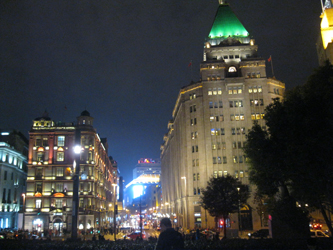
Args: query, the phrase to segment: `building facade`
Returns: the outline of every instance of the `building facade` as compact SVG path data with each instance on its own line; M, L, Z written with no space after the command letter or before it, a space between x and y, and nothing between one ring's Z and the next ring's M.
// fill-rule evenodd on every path
M238 179L244 184L249 185L250 192L254 191L249 182L248 162L242 149L246 140L246 134L253 125L254 120L265 129L264 114L265 106L271 103L273 98L282 98L285 88L284 83L266 76L266 69L265 60L258 55L258 46L227 3L221 0L210 32L204 44L203 55L203 60L200 66L201 80L184 87L180 91L172 115L172 119L168 124L168 132L164 136L164 142L161 146L161 180L164 209L173 217L177 218L178 225L185 228L206 227L215 227L214 219L200 205L201 190L206 187L207 181L212 177L230 175ZM250 199L248 204L243 204L241 212L241 228L238 222L238 215L233 213L230 217L230 227L236 229L251 230L261 227L260 219Z
M161 163L160 159L142 158L138 161L138 163L133 170L133 179L135 179L141 175L144 174L161 174Z
M333 59L333 41L332 43L333 35L333 7L332 0L325 0L323 5L322 0L321 0L322 6L322 13L320 17L321 19L320 30L320 34L318 37L317 43L316 45L319 63L321 65L323 65L327 59L332 65Z
M77 168L79 168L79 188L77 228L81 230L91 230L91 228L112 228L114 206L116 197L117 171L113 166L108 155L108 144L106 138L100 138L93 126L93 118L85 109L77 119L77 123L67 123L55 122L45 114L41 117L34 119L29 135L28 169L24 211L25 229L41 232L51 231L57 235L72 230L73 202L73 180ZM79 141L79 157L75 156L74 151L75 141Z
M0 189L1 193L0 206L0 230L6 228L22 228L22 217L23 199L22 194L25 193L27 173L27 163L28 141L23 134L14 130L6 130L0 129Z

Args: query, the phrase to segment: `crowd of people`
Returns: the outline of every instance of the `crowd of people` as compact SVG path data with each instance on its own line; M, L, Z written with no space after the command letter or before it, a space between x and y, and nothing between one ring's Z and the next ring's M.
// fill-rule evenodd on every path
M146 240L129 240L125 239L113 241L105 239L102 234L94 235L91 240L71 240L70 238L66 240L51 240L51 238L26 238L2 239L0 242L0 249L3 250L31 250L77 250L125 250L165 250L190 249L194 250L217 249L231 249L236 250L245 249L249 250L254 249L309 249L306 241L302 240L275 240L271 239L257 240L235 239L228 239L224 238L220 239L218 233L213 234L208 232L196 230L189 234L185 234L172 228L171 221L167 218L163 218L160 222L161 228L161 232L158 238L150 237ZM333 241L331 239L318 243L322 249L331 249Z

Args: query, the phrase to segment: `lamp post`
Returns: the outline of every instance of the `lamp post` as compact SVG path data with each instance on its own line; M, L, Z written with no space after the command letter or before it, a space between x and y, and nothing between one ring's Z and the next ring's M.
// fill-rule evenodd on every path
M241 236L242 234L242 230L241 219L241 215L240 211L241 213L240 206L240 187L237 187L238 193L238 215L239 229Z
M183 228L186 224L187 227L187 199L186 201L187 197L187 192L186 181L186 177L184 176L180 178L184 180L185 188L185 193L184 198L185 196L184 201L185 205L183 219Z
M22 194L23 200L23 209L22 207L23 213L23 220L22 224L23 232L25 229L25 202L26 194L24 193Z
M113 198L114 205L113 209L114 211L113 215L114 229L114 241L116 241L116 208L117 210L116 205L116 188L117 184L113 183L112 185L114 189L114 198L113 196L114 200Z
M74 148L75 158L75 172L73 176L73 195L72 216L72 239L75 240L77 239L77 228L78 216L79 208L78 210L79 204L79 197L78 193L79 187L79 183L80 163L81 145L81 131L78 129L76 129L75 134L75 144Z

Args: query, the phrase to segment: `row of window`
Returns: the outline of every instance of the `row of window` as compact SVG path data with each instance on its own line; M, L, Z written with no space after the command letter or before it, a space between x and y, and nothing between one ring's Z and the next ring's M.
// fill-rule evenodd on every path
M246 74L246 78L260 78L261 77L261 73L259 72L249 72Z
M191 139L197 139L198 137L198 132L191 132Z
M249 176L248 172L246 169L245 171L241 170L239 171L235 171L234 176L234 177L238 179L239 178L245 178L243 177L248 178ZM213 173L213 177L215 178L225 176L229 175L228 174L228 172L226 171L214 171Z
M208 88L208 95L222 95L222 88ZM228 94L240 94L244 91L242 91L242 87L229 87L228 90ZM248 88L248 92L251 93L261 93L262 91L262 86L251 86L249 87ZM260 77L260 72L256 72L258 73L248 73L247 77ZM277 93L278 95L278 89L274 89L274 93ZM191 96L190 94L190 98L191 100Z
M212 150L217 150L221 149L225 150L226 148L226 142L218 142L214 143L213 141L212 146ZM233 142L232 144L232 148L235 149L242 149L243 147L243 145L241 141L237 141L239 142Z
M46 137L42 138L36 138L35 142L35 146L37 147L44 146L42 147L49 146L48 138ZM64 145L65 147L65 136L56 136L56 138L55 145L63 147Z
M198 166L199 166L199 159L192 159L192 165L193 167Z
M261 113L252 113L251 116L251 120L257 120L264 119L265 114L263 113L259 114Z
M250 106L264 106L264 102L263 99L250 99Z
M6 203L12 203L12 201L16 202L17 200L17 190L18 189L14 188L14 195L12 198L11 193L11 189L8 189L8 193L7 194L7 189L5 188L3 188L2 202L3 204ZM13 201L12 199L13 197Z
M234 135L237 133L237 135L244 134L245 134L246 130L245 131L245 127L240 127L238 128L231 128L231 134ZM223 128L212 128L211 131L211 135L225 135L225 129Z
M198 181L200 180L200 173L195 174L194 172L193 177L193 181L199 180Z

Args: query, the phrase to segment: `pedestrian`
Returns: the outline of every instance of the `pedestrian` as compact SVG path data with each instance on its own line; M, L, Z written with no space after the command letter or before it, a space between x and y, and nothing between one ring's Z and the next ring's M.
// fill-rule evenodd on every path
M180 249L184 249L184 241L182 236L179 232L175 231L172 227L171 220L168 218L163 218L160 222L161 233L160 233L155 250L164 250L175 249L173 250Z

